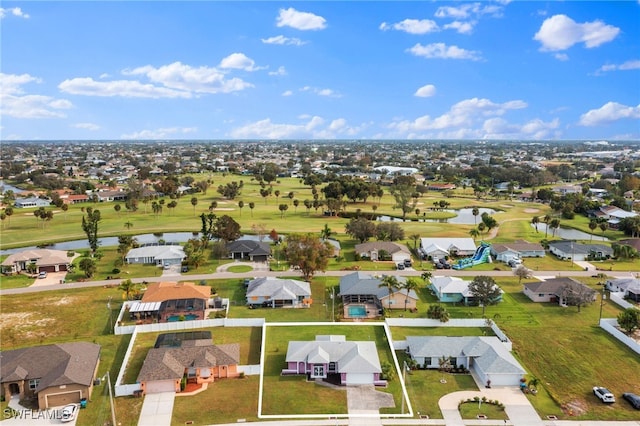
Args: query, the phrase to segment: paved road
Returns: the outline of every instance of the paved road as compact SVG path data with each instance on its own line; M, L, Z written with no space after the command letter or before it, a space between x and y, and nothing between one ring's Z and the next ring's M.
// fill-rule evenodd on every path
M219 272L205 274L157 276L131 279L135 283L150 282L160 282L169 280L196 281L211 279L236 279L269 276L275 277L284 276L300 275L299 271L273 271L253 270L245 273ZM72 288L101 287L108 285L118 285L122 282L123 278L112 280L101 280L81 282L69 282L62 284L42 285L11 289L0 290L0 296L15 294L23 294ZM478 275L487 275L495 277L513 277L513 271L488 271L454 270L437 270L432 272L434 277L443 276L474 277ZM574 270L565 271L533 271L533 275L537 277L555 277L559 276L590 277L594 275L594 271ZM372 274L385 274L401 276L420 276L422 271L411 270L397 271L387 271L371 270L362 272ZM337 277L351 273L354 271L328 271L316 273L316 277L328 276ZM634 278L637 272L608 272L607 275L619 278Z

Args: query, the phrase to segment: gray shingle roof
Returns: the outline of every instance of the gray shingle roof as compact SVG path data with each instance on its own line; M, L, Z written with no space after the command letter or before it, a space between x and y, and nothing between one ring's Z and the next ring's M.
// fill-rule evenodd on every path
M342 276L340 280L340 296L355 295L374 295L380 299L388 296L390 291L385 287L380 287L382 279L374 277L368 274L361 272L356 272ZM398 275L396 278L401 285L406 282L406 278ZM418 295L412 289L409 293L409 297L418 299ZM393 288L391 292L396 293L400 291L404 292L405 291L398 288Z
M246 297L269 297L278 300L287 300L296 299L301 296L306 297L311 296L311 292L310 283L291 279L281 279L273 277L263 277L250 281L247 291Z
M94 372L100 357L100 346L89 342L73 342L4 351L0 352L0 382L4 383L12 380L40 379L37 391L53 386L77 384L88 386L92 384Z
M319 363L336 362L338 366L338 372L343 373L380 373L381 369L376 347L375 342L363 341L329 340L315 340L313 341L290 341L288 347L286 358L287 362L294 362L304 361L308 363Z

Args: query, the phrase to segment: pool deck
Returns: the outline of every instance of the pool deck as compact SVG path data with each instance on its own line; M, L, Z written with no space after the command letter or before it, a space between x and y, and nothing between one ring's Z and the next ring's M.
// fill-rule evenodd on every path
M378 307L372 304L366 304L358 303L356 304L352 304L344 306L344 318L347 319L357 320L362 319L375 319L381 317L378 314ZM366 316L351 316L349 313L349 306L364 306L366 310Z

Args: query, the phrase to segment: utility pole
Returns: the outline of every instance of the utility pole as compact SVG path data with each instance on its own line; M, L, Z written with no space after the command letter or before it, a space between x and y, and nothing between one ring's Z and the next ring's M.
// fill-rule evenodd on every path
M602 314L603 310L604 300L606 297L605 292L606 288L604 282L603 285L601 297L600 309L598 325L600 325L600 322L602 318Z
M110 373L108 370L106 375L107 379L107 384L109 392L110 404L111 411L112 423L113 426L117 426L114 406L113 397L110 378Z

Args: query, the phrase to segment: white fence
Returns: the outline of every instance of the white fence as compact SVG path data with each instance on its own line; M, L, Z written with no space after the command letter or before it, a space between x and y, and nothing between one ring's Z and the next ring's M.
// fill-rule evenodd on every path
M600 319L600 327L609 333L621 342L640 355L640 344L616 328L618 325L616 319L610 318Z
M265 318L229 319L223 319L200 320L188 321L181 321L169 323L150 324L142 325L134 325L131 332L132 336L114 386L116 397L132 395L141 388L140 383L130 384L122 384L124 376L138 333L168 331L181 331L201 328L218 327L262 327L265 322ZM260 365L249 365L247 366L240 366L240 371L244 371L246 375L255 375L260 373Z
M396 327L487 327L487 320L483 319L451 319L447 322L443 322L433 319L420 319L398 318L390 318L385 320L389 327L395 326ZM512 349L512 343L500 328L491 320L491 328L495 334L510 352ZM406 341L394 341L393 344L394 350L406 350Z
M630 308L635 306L623 299L624 295L624 292L610 292L610 300L619 305L620 306L625 309Z

